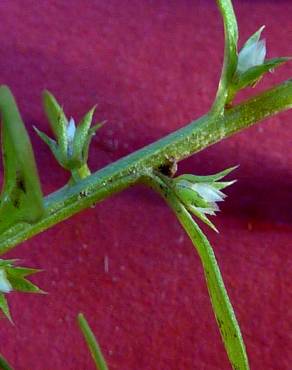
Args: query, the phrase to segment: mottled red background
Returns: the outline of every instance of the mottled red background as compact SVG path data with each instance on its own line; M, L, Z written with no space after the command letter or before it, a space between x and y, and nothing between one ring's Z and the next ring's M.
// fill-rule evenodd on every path
M28 241L8 255L21 258L24 264L46 270L33 279L50 295L40 296L13 293L8 296L16 326L0 320L0 350L18 370L92 370L94 366L76 324L77 312L84 312L98 337L111 370L201 370L230 369L212 313L199 260L190 242L167 207L152 191L142 187L136 187L117 195ZM0 82L10 85L17 99L34 146L44 192L52 192L65 183L68 176L54 161L47 147L35 135L32 124L49 133L48 124L41 106L41 91L47 87L57 96L67 113L78 119L95 103L99 103L95 118L109 121L94 139L90 155L91 169L96 170L184 125L207 111L214 96L221 67L223 44L222 24L214 1L166 0L147 1L143 0L72 1L0 0ZM246 341L252 370L291 370L291 260L290 255L292 214L291 210L292 112L282 114L216 145L181 163L180 170L206 175L236 164L241 165L234 175L240 181L227 191L229 196L216 220L220 235L207 231L217 256ZM251 1L238 0L234 2L239 21L241 43L263 24L267 25L265 32L269 57L292 55L292 1ZM256 89L262 89L292 76L291 64L268 76ZM109 273L104 268L105 256L109 261ZM242 93L241 98L257 91Z

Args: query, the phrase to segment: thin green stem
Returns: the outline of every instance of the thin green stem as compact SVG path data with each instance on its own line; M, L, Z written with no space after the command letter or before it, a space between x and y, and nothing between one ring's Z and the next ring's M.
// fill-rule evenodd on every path
M97 369L98 370L108 370L108 369L107 365L103 356L99 345L90 327L89 326L87 321L82 313L81 312L78 316L78 322L87 344L89 348Z
M248 359L240 328L238 323L231 303L213 250L208 240L190 214L183 205L172 190L170 180L164 176L159 176L150 173L143 178L143 182L150 186L164 198L167 203L174 212L177 218L193 243L202 263L208 290L216 321L229 359L234 370L249 370Z
M66 187L50 195L45 198L45 216L38 222L34 224L19 224L12 227L0 236L0 254L5 253L19 243L26 240L42 231L103 199L136 183L146 170L156 169L172 160L179 161L259 121L292 107L292 81L286 81L276 87L248 100L237 106L225 111L224 115L217 117L206 115L191 123L187 126L117 161L94 173L71 187Z

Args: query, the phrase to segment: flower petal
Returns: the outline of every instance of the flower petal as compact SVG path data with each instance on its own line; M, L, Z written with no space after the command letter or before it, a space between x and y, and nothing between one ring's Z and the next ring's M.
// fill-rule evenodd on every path
M5 270L1 269L0 270L0 293L8 293L12 291L12 287L10 283L7 278Z

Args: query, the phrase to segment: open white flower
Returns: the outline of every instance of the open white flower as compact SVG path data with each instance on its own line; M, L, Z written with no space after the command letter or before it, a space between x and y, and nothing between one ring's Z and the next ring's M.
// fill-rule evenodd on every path
M12 287L9 281L8 281L6 273L4 269L0 269L0 293L8 293L12 291Z

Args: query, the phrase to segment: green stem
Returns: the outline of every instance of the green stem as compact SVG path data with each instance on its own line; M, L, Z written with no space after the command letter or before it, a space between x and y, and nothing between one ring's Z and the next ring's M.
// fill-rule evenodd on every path
M171 159L179 161L259 121L292 107L292 81L286 81L276 87L246 101L239 105L225 111L224 115L217 117L206 115L177 131L111 164L87 177L71 187L66 187L50 195L45 198L45 216L38 222L34 224L19 224L12 227L0 236L0 255L11 249L17 244L35 235L61 221L107 197L136 183L146 170L156 169L165 164Z
M83 314L81 312L78 316L78 322L90 351L95 363L97 370L108 370L108 369L107 365L103 356L99 345Z
M88 163L84 163L80 168L70 171L72 175L68 185L72 186L72 185L85 178L91 175L91 172L87 164Z
M214 313L223 342L231 364L234 370L249 370L248 358L239 325L236 318L232 305L229 299L221 273L213 250L208 240L192 217L173 192L168 178L154 175L150 173L149 175L145 174L143 182L150 186L164 198L167 203L174 212L177 218L193 243L202 263L209 294Z

